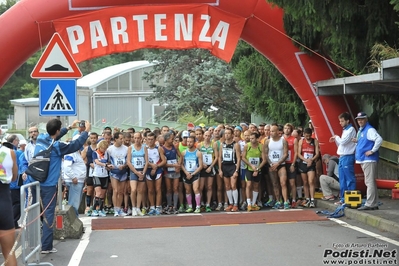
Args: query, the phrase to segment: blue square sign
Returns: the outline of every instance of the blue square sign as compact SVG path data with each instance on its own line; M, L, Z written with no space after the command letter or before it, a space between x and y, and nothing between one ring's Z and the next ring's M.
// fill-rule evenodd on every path
M76 108L77 96L76 79L41 79L39 82L39 112L40 116L76 116L77 112Z

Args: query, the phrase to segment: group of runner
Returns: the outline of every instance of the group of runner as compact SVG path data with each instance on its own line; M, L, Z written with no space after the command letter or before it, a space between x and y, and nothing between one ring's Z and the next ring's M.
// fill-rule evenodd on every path
M264 207L280 208L315 207L314 201L317 163L320 157L318 141L312 135L312 128L307 128L303 131L288 123L284 125L272 124L242 124L234 126L220 124L214 127L197 127L193 130L185 130L178 132L166 126L152 130L146 129L138 133L132 128L121 131L117 129L105 128L100 136L95 133L90 134L88 144L81 153L87 167L86 190L86 214L92 216L104 216L113 210L114 216L131 215L135 216L199 212L224 211L235 212L239 210L256 211ZM299 201L302 196L302 188L305 194L303 200Z

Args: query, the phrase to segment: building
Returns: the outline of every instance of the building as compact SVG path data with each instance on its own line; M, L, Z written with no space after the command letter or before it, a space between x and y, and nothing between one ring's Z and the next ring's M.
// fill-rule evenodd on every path
M104 68L89 74L77 80L77 116L60 117L65 124L70 124L76 119L80 119L89 120L97 131L106 125L113 127L119 127L123 128L132 127L143 127L148 123L155 123L156 117L162 114L166 106L160 106L157 100L148 101L145 99L153 93L152 89L148 83L142 79L144 72L150 70L153 64L146 61L133 61ZM14 107L14 115L15 119L14 123L17 129L23 129L27 128L31 125L45 122L52 118L47 116L43 117L39 116L39 98L30 98L28 99L22 99L10 100Z

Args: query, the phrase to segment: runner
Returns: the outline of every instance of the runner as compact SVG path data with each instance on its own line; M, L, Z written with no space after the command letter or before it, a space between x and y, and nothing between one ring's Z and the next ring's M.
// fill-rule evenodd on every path
M298 146L298 157L301 161L299 164L299 170L301 173L304 189L306 201L301 205L305 207L315 208L314 198L315 188L316 166L316 161L319 156L319 144L317 139L312 138L312 130L309 128L305 128L304 133L304 138L299 141Z
M180 151L173 146L174 137L173 133L168 132L164 134L165 143L162 147L161 156L165 156L167 161L165 167L166 167L165 175L166 191L167 207L166 214L178 214L178 203L179 189L178 191L182 157ZM173 207L172 204L172 191L173 193Z
M108 166L108 155L106 151L108 147L108 142L102 139L97 145L97 149L92 155L94 164L93 175L93 181L95 192L95 198L94 202L93 209L91 216L101 216L105 218L106 214L103 209L104 207L104 202L105 194L107 190L109 181L108 170L109 170Z
M223 176L226 192L229 202L229 206L224 210L234 212L238 211L238 200L237 179L239 174L241 157L240 159L240 148L238 144L233 141L233 130L230 128L226 128L224 133L225 141L220 145L219 156L219 172L220 176Z
M85 182L86 184L86 205L85 214L90 217L93 209L94 184L93 181L93 172L94 168L93 157L93 151L94 153L97 147L98 135L98 134L94 132L91 132L89 136L89 144L82 152L82 157L86 164L86 178Z
M263 149L262 144L258 143L259 135L257 132L252 132L250 135L250 142L244 145L244 148L242 154L242 160L245 164L247 168L245 173L246 187L247 211L255 211L260 210L260 206L257 205L257 200L259 192L260 171L265 163L267 163L266 155Z
M127 215L121 207L124 196L126 180L127 180L127 166L126 162L127 152L128 148L123 144L123 133L119 132L115 132L113 137L114 139L114 145L110 146L107 151L109 155L110 162L109 167L110 171L111 183L113 188L113 192L112 201L114 205L114 217Z
M276 202L273 208L278 209L282 207L280 195L280 185L284 203L284 209L288 209L290 206L288 199L287 186L287 174L285 166L285 161L288 155L288 145L284 138L279 136L279 132L278 125L272 124L270 131L270 139L267 139L264 146L265 152L268 156L267 157L269 165L269 173L273 186L274 194L276 198Z
M145 190L146 183L145 182L145 174L147 170L148 166L148 155L147 150L142 142L142 134L138 132L134 134L133 140L133 144L128 148L127 155L127 164L130 170L130 183L131 191L130 195L132 204L132 216L143 216L144 214L140 209L143 198L143 194Z
M196 206L195 213L201 213L200 206L200 201L201 195L199 189L199 179L201 170L203 165L201 152L197 150L194 146L195 141L195 137L190 136L187 140L188 149L182 152L183 161L182 165L182 169L185 174L183 178L184 184L186 191L186 196L188 207L186 210L187 213L193 212L192 197L192 190L194 190Z
M217 163L218 155L218 148L216 142L211 143L211 132L208 131L204 133L204 141L198 145L198 149L202 154L203 167L200 173L200 190L201 194L204 190L205 184L206 182L206 203L205 212L211 212L211 209L210 205L212 197L213 189L213 180L216 173L214 167Z
M147 138L146 145L147 143L148 161L148 168L146 174L146 180L148 191L148 196L150 203L150 210L148 215L160 215L162 207L161 205L162 201L162 193L161 189L162 181L163 168L162 167L166 164L166 160L165 156L161 154L161 147L155 145L155 134L151 132L147 134Z
M296 195L297 193L296 182L297 171L295 166L296 164L297 154L298 150L297 149L298 143L297 139L293 136L292 137L293 125L289 123L288 123L284 125L284 138L286 141L288 145L288 155L285 164L287 175L288 177L292 200L291 202L291 206L292 208L296 208Z

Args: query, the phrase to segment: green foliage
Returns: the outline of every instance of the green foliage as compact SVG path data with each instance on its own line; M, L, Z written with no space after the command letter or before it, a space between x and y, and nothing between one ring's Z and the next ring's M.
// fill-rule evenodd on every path
M246 43L240 42L235 52L233 64L235 64L234 73L238 83L243 89L244 100L248 107L247 111L252 112L273 121L281 123L291 122L296 125L303 124L306 118L307 113L300 99L290 85L273 64Z
M164 112L169 112L174 113L176 118L183 113L189 113L195 116L204 111L206 118L213 117L217 121L221 122L225 120L232 122L236 122L248 119L249 113L245 113L246 107L241 98L241 89L238 87L230 65L211 55L208 51L200 49L193 49L189 50L147 50L145 54L146 60L158 62L150 72L144 74L143 79L152 84L154 94L147 100L158 99L160 104L169 104ZM219 109L216 113L207 111L212 104Z
M399 32L395 24L398 19L398 14L394 11L393 7L388 0L358 0L354 1L342 0L329 1L311 0L298 0L294 1L286 0L269 0L284 9L284 26L289 36L293 38L305 46L317 51L326 56L330 57L339 65L347 69L352 73L359 74L364 68L368 60L371 47L376 43L380 42L385 42L393 47L397 41L399 36Z

